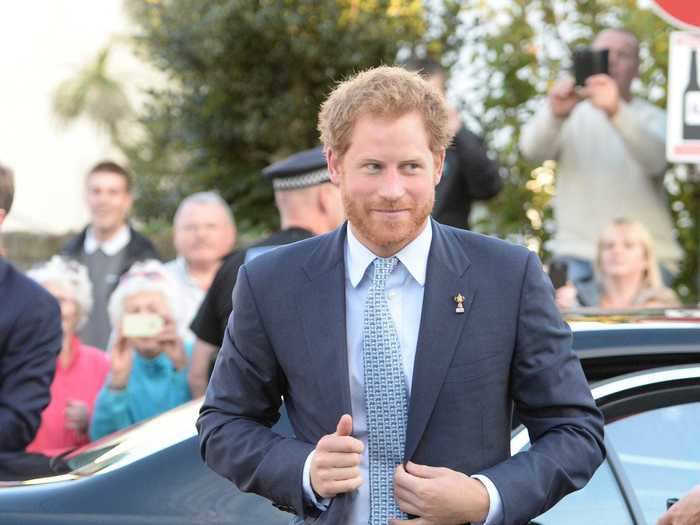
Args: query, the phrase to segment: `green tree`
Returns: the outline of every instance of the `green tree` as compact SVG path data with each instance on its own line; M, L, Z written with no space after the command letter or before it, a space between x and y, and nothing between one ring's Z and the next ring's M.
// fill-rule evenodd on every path
M551 166L537 167L525 162L518 150L519 130L534 111L538 97L545 95L551 83L569 63L572 48L589 43L597 32L606 27L626 27L639 36L641 47L641 79L637 93L662 107L666 105L666 82L669 35L673 28L651 11L637 7L637 0L509 0L495 4L481 0L465 0L463 10L463 25L459 29L465 40L462 77L467 79L463 103L467 115L478 122L492 148L499 152L501 162L510 169L507 184L501 195L490 204L492 214L478 227L532 245L546 258L545 242L556 228L548 204L551 177L556 182L556 169ZM677 283L677 289L686 301L698 301L700 222L700 179L694 167L672 165L664 177L677 235L685 253Z
M401 55L416 51L453 55L460 43L455 36L460 1L449 0L432 9L417 0L211 0L169 0L145 2L138 0L127 2L130 15L138 28L134 41L141 56L168 77L168 87L151 92L151 103L141 118L146 139L128 152L132 167L139 177L141 196L137 211L144 217L167 218L181 196L203 188L217 188L234 207L243 229L277 227L277 219L270 186L260 182L260 171L266 164L300 149L311 148L319 142L316 122L319 106L335 82L359 70L384 63L394 63Z
M108 46L99 51L95 59L77 71L76 75L59 84L53 95L52 104L52 110L61 125L67 126L81 117L85 117L100 130L105 133L116 146L120 148L124 147L123 130L125 123L134 118L134 114L122 84L108 73L108 62L112 47Z

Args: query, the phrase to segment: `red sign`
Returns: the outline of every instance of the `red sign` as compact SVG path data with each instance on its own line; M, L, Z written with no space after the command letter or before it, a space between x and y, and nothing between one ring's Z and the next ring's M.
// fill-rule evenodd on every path
M700 29L700 7L696 0L653 0L655 6L662 16L670 23L678 27L697 30Z

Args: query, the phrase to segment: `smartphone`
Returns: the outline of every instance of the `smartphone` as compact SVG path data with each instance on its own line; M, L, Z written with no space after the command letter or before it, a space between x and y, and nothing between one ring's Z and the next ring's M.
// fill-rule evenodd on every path
M608 57L609 49L594 50L589 47L580 47L574 50L573 57L573 66L576 86L584 86L587 79L591 76L597 74L608 74Z
M563 287L567 283L568 277L568 265L566 261L556 260L551 262L548 273L550 278L552 282L553 287L556 289Z
M164 324L163 318L156 314L125 314L122 320L122 335L126 337L152 337L157 335L162 331Z

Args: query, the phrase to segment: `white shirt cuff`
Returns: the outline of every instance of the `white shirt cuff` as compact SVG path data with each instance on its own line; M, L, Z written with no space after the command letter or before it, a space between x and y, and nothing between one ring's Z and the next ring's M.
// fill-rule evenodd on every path
M320 510L323 511L327 510L330 502L330 498L323 498L320 502L316 497L311 485L310 474L310 465L315 451L312 451L307 457L303 470L303 489L305 498Z
M487 516L484 522L476 523L473 525L501 525L503 522L503 511L501 497L496 487L490 479L483 475L473 475L472 478L481 482L485 487L488 493L490 502Z

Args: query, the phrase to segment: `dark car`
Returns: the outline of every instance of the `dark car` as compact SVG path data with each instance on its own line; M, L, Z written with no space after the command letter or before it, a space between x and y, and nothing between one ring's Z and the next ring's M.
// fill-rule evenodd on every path
M663 366L700 363L700 309L675 309L669 310L638 312L628 312L620 311L614 315L593 310L568 315L567 318L573 330L573 346L582 362L584 370L590 383L632 372Z
M239 492L233 484L214 473L201 460L195 424L201 400L196 400L121 432L106 437L74 452L62 459L70 469L70 473L15 483L0 483L0 524L17 525L75 525L91 523L103 525L175 525L196 523L237 525L288 524L290 515L277 510L264 498Z
M664 509L667 498L678 497L697 482L700 462L700 367L683 363L700 363L700 319L693 319L693 313L670 319L643 319L636 317L579 317L573 322L574 344L590 379L613 378L593 385L593 392L606 416L609 457L586 488L564 499L552 510L535 520L538 524L651 524ZM288 524L291 515L277 510L264 498L239 492L232 484L210 471L201 461L194 424L201 401L193 401L174 410L82 448L55 462L67 466L69 473L26 481L0 484L0 524L117 524L144 525L198 523L220 524ZM514 454L527 446L527 431L515 428L511 447ZM645 370L669 362L675 364L672 368ZM289 433L288 421L282 418L280 432ZM615 376L637 370L630 375Z

